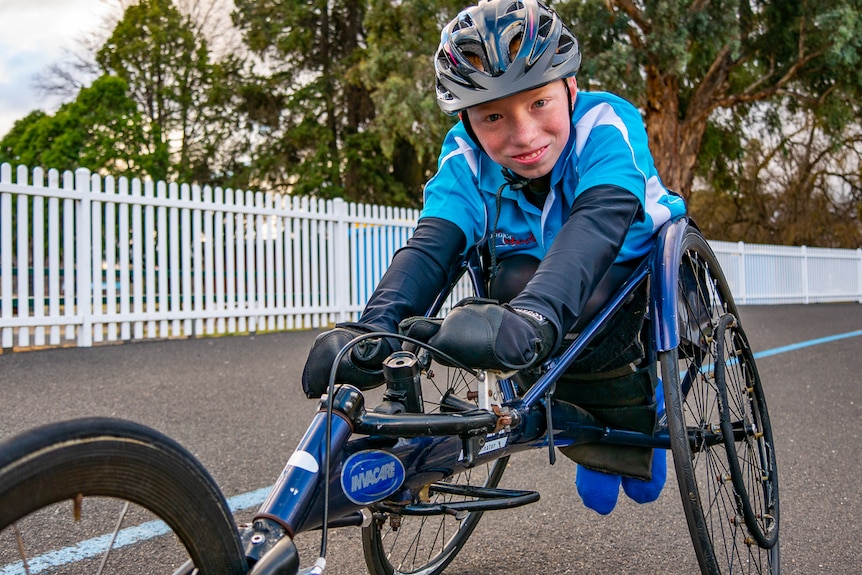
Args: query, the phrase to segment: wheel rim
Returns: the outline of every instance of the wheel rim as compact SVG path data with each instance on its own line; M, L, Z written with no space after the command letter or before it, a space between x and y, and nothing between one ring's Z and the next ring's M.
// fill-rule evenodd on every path
M742 517L756 544L764 548L770 548L776 544L778 537L778 511L777 474L771 428L759 379L748 347L743 336L737 329L737 321L729 314L721 319L716 336L717 346L717 357L722 360L716 364L715 376L723 407L721 425L728 456L729 469L736 493L740 495L739 505Z
M728 312L736 312L717 264L707 247L695 243L687 248L683 255L679 281L679 316L681 341L675 355L678 362L679 385L677 390L684 427L692 451L690 461L677 464L681 490L689 496L682 498L686 506L695 545L704 573L778 573L777 526L772 535L772 549L761 548L745 519L743 500L738 494L733 478L746 482L740 467L751 468L744 458L750 455L746 448L736 452L732 433L725 444L728 426L745 418L740 414L733 414L727 410L716 380L716 371L728 378L728 370L723 370L726 345L719 346L716 339L720 318ZM773 502L777 521L777 487L773 474L770 481L776 489L769 497ZM735 387L742 372L735 369L730 376ZM766 407L762 401L756 409L759 415ZM753 359L745 358L746 364L753 366ZM774 463L774 456L770 453L767 458Z

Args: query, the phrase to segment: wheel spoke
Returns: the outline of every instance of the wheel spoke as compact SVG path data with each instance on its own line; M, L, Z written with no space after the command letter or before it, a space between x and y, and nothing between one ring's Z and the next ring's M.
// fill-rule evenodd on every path
M113 548L115 542L129 508L129 502L125 501L121 510L115 527L97 572L97 575L101 575L108 560L110 553ZM78 505L78 500L76 497L76 510L78 510L77 503Z
M368 571L374 575L390 575L394 573L406 573L428 575L440 573L453 558L465 543L481 516L479 512L464 512L455 516L448 514L425 516L402 515L397 517L398 530L388 527L390 516L382 513L382 518L363 529L363 543ZM464 402L476 405L475 399L467 399L468 392L477 390L476 378L463 370L435 365L424 374L429 395L435 391L441 396L448 393ZM504 458L489 465L482 465L441 480L447 484L494 487L499 480L506 463ZM424 495L417 495L414 504L422 502L443 505L454 502L464 501L465 497L449 493L437 492L430 484L430 500ZM442 406L438 403L426 401L426 413L439 412Z
M18 550L22 563L26 575L30 575L29 563L28 562L26 550L24 545L23 538L16 522L12 526L15 536Z
M678 315L681 341L677 349L662 357L662 371L670 380L665 382L671 440L681 494L697 494L681 498L702 572L717 575L731 573L773 574L778 572L777 519L778 500L771 432L760 381L750 349L736 317L731 295L714 255L701 235L690 228L684 237L678 288Z

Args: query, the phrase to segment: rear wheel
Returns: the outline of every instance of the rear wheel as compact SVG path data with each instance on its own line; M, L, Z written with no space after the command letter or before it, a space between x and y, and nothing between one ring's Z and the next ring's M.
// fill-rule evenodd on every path
M761 381L727 284L713 253L699 232L689 227L683 240L679 272L677 313L681 340L677 348L661 355L661 367L674 462L686 518L702 573L713 575L736 573L775 574L780 573L778 536L779 518L777 470L772 432Z
M183 572L194 572L192 565L201 573L240 574L248 571L236 528L223 496L211 477L189 452L170 439L147 427L117 419L91 418L53 424L37 428L0 444L0 571L7 573L34 573L56 567L63 572L122 573L172 573L182 566Z

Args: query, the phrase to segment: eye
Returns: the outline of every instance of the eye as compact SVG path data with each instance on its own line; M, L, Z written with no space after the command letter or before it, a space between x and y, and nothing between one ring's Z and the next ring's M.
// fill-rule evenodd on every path
M546 106L547 104L547 100L545 99L539 99L534 103L534 107L541 108Z
M493 113L486 116L484 121L490 123L496 122L502 119L502 115L495 113Z

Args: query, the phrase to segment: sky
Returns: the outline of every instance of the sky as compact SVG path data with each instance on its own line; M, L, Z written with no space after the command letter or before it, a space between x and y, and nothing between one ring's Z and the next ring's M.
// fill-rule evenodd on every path
M36 76L64 58L64 51L81 51L76 39L98 30L103 20L114 5L104 0L0 0L0 138L7 134L15 122L37 108L53 114L61 102L41 95L33 86Z

